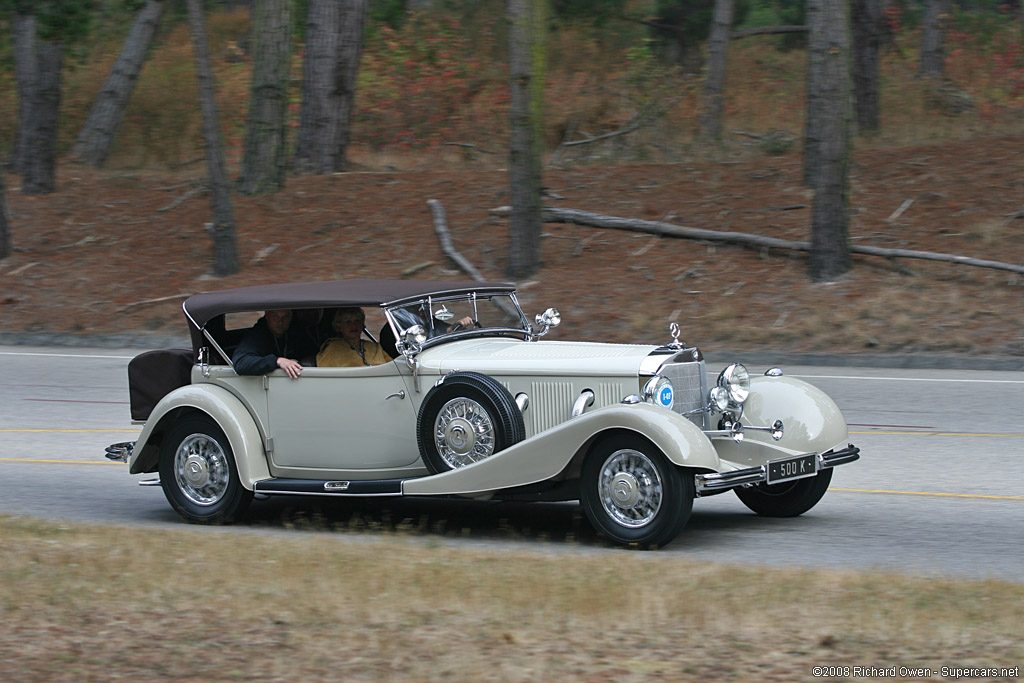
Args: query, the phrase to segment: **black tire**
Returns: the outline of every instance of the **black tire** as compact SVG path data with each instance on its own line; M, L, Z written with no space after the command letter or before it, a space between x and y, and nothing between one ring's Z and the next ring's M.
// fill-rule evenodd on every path
M821 499L828 489L832 476L832 468L825 468L813 477L771 485L759 484L748 487L738 487L735 491L740 500L750 509L761 516L782 518L799 516L814 507Z
M417 421L417 436L420 453L428 469L435 474L460 468L486 458L524 439L525 427L521 412L507 389L491 377L474 372L457 372L446 376L443 382L429 390L420 408Z
M174 424L161 444L159 467L161 486L170 505L183 518L192 523L213 524L231 521L245 511L252 498L252 493L241 486L231 446L220 427L206 415L192 415Z
M651 549L667 545L678 535L689 519L695 494L693 479L665 457L661 451L645 438L631 435L617 435L602 440L593 447L583 464L580 483L580 500L585 513L593 526L613 542L629 547Z

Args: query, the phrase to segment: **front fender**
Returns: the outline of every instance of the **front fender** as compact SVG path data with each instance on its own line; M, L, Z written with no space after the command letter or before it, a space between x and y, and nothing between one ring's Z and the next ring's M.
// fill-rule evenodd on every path
M634 432L645 437L657 446L671 462L681 466L719 470L719 458L710 441L696 425L677 414L663 408L647 404L615 404L586 413L518 443L487 459L456 470L403 482L403 494L408 495L442 495L478 493L531 484L551 479L563 471L577 455L602 433L614 430Z
M154 408L136 443L129 465L129 471L133 474L156 471L161 440L175 420L186 411L196 411L206 414L218 424L229 441L235 460L241 485L248 490L252 490L255 481L270 478L268 460L261 436L255 422L243 403L224 388L209 384L183 386L166 395Z
M833 400L817 387L795 378L762 376L751 378L751 390L740 421L743 425L768 427L776 420L783 420L785 436L777 443L765 432L746 431L744 442L738 444L729 439L715 439L715 444L722 459L741 467L758 466L771 459L793 454L814 452L821 453L846 444L848 437L848 427L843 415Z

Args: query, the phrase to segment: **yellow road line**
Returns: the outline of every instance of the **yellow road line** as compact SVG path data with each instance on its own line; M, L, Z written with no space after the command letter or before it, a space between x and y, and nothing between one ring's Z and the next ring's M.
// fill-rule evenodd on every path
M137 434L141 431L137 429L32 429L10 428L0 428L0 432L9 433L135 433Z
M872 431L851 431L850 434L859 435L883 435L906 436L925 436L930 437L934 436L953 437L975 437L1018 438L1024 438L1024 434L1000 433L964 433L942 432L894 432Z
M109 461L89 461L67 460L45 459L19 458L0 458L0 462L17 462L37 464L76 464L99 465L123 465L124 463Z
M933 492L906 491L886 490L843 488L829 488L830 491L869 493L891 494L925 496L962 498L1004 500L1013 500L1024 501L1024 496L1009 496L978 494L965 494Z

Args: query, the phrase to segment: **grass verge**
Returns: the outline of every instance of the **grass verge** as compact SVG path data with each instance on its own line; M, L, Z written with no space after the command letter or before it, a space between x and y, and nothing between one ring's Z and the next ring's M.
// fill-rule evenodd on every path
M939 677L942 667L1017 667L1023 663L1024 585L1003 582L924 579L881 573L784 570L711 565L655 553L606 552L586 554L458 547L404 535L219 533L209 529L161 530L94 527L5 517L0 532L0 679L13 681L90 680L261 681L328 680L664 680L736 678L764 680L815 680L814 667L924 667Z

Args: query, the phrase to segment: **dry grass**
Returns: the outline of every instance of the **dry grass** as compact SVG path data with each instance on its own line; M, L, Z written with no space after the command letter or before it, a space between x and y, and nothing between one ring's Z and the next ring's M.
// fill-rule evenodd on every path
M813 666L1018 666L1024 659L1022 602L1024 586L1000 582L923 579L876 573L790 571L707 565L665 556L614 551L578 555L568 552L482 550L402 534L260 535L212 533L208 530L164 531L82 527L52 522L5 519L0 531L0 608L5 626L0 637L0 678L7 680L360 680L630 680L740 677L761 680L811 680Z

